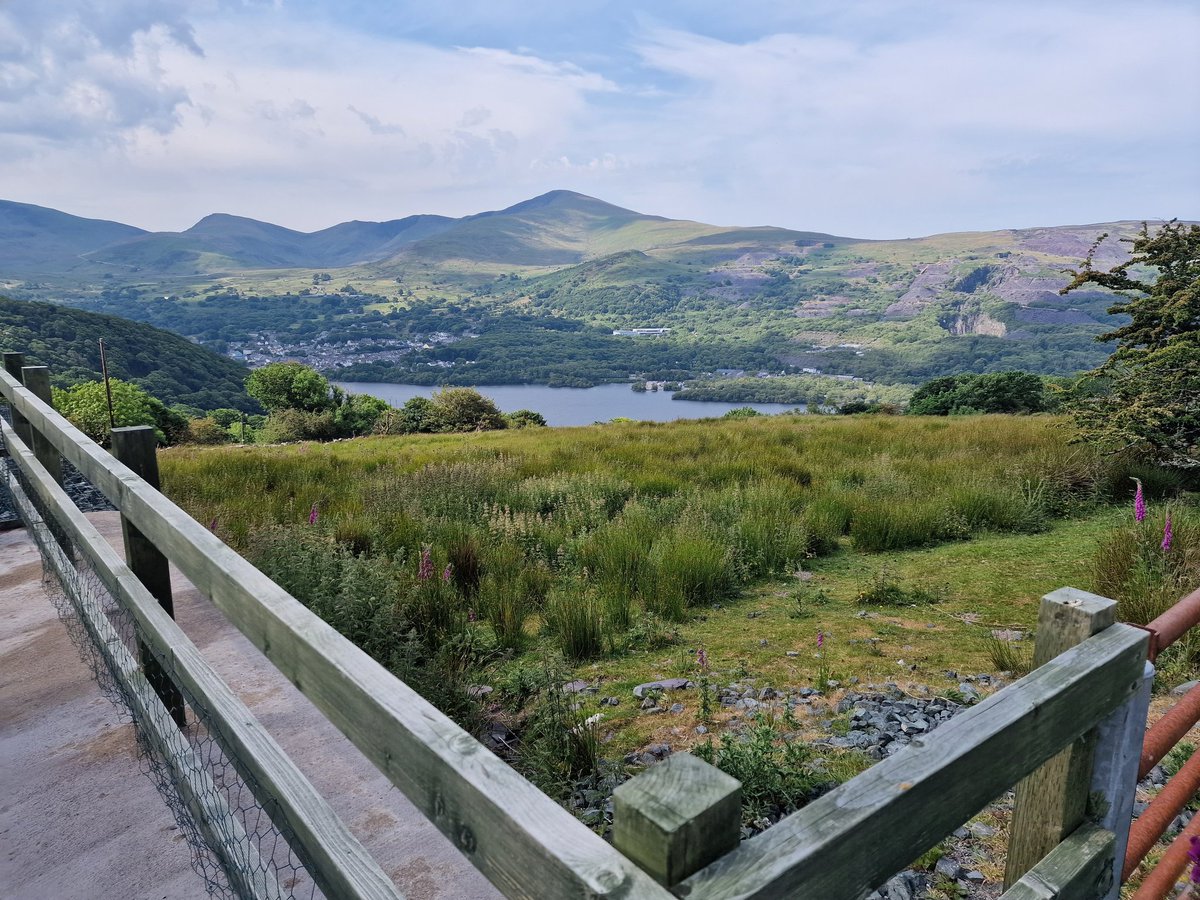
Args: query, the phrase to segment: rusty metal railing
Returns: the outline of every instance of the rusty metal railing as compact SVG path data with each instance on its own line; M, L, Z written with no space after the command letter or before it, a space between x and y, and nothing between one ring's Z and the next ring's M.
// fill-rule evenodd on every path
M1196 751L1131 825L1121 881L1127 881L1181 811L1200 791L1200 751ZM1200 721L1200 684L1185 694L1146 734L1138 774L1139 780L1145 777L1179 742L1184 735ZM1192 836L1200 837L1200 815L1196 815L1176 838L1154 868L1143 880L1132 900L1163 900L1172 889L1188 861L1188 852ZM1152 663L1162 651L1177 641L1189 630L1200 625L1200 588L1192 592L1144 627L1150 633L1149 658Z

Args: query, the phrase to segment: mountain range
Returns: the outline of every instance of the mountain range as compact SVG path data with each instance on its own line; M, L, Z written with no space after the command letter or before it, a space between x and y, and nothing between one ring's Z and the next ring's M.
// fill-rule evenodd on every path
M246 270L285 268L340 268L369 263L402 266L414 260L438 263L456 260L521 267L566 266L619 251L693 247L700 254L715 247L794 241L798 239L845 240L775 228L725 228L637 213L572 191L554 191L501 210L485 212L457 219L438 215L417 215L381 222L348 221L309 234L249 218L218 213L207 216L183 232L151 232L114 222L82 218L48 208L0 200L0 272L7 274L55 274L99 271L186 275L207 275Z
M669 341L681 347L753 348L784 365L896 382L955 372L1021 368L1061 375L1093 366L1109 351L1094 340L1118 321L1106 312L1112 296L1096 290L1057 294L1100 235L1112 235L1096 250L1095 265L1104 268L1126 258L1125 239L1141 227L1134 221L958 233L884 242L774 227L724 227L637 212L561 189L507 207L460 218L421 214L382 222L350 221L308 234L236 215L211 214L182 232L154 232L20 203L0 200L0 290L22 299L48 299L143 318L206 342L215 330L184 325L185 308L159 310L149 302L166 294L184 304L220 293L272 299L290 309L285 298L337 296L339 319L442 305L449 321L469 309L487 314L458 324L463 339L486 331L501 319L534 315L572 321L601 333L644 327L669 328ZM472 365L479 361L461 353L420 363ZM374 368L371 377L405 379L412 370ZM325 315L295 302L297 321ZM286 316L272 312L273 332L291 327Z

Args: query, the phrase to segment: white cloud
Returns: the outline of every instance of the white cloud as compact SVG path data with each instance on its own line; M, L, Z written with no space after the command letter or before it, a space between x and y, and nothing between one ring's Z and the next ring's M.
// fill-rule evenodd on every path
M227 211L312 229L350 218L389 218L420 211L461 214L493 208L557 187L592 193L652 213L741 225L764 222L862 235L1200 213L1200 15L1182 2L1126 6L1047 0L994 6L878 1L781 11L779 5L749 4L734 17L713 7L708 34L641 18L634 37L617 46L603 43L622 29L598 28L590 44L584 21L556 39L529 26L528 41L541 51L479 45L478 27L469 40L397 37L416 28L364 31L305 20L292 4L240 3L234 0L18 0L0 8L0 196L158 228L181 228L212 211ZM699 15L692 6L661 7L662 15L692 22ZM565 29L566 12L546 3L539 16ZM589 4L581 15L615 16L604 4ZM503 20L503 2L487 15Z

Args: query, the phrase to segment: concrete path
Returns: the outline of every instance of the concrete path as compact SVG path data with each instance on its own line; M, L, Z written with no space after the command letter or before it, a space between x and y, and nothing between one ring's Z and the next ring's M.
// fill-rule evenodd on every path
M105 897L190 899L208 896L191 867L189 849L150 780L139 771L131 725L121 725L114 709L99 693L42 588L38 553L23 530L0 533L0 896L14 900L88 900ZM172 569L177 621L227 683L237 692L409 898L419 900L491 900L500 896L471 865L213 606ZM88 514L114 547L121 548L119 520L115 513Z

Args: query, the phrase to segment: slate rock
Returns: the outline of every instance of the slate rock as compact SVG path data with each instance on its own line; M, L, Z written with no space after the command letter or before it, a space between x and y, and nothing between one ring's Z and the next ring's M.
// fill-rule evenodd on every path
M693 687L693 683L689 680L685 678L672 678L640 684L633 689L634 695L639 698L643 698L648 691L655 690L679 690Z

